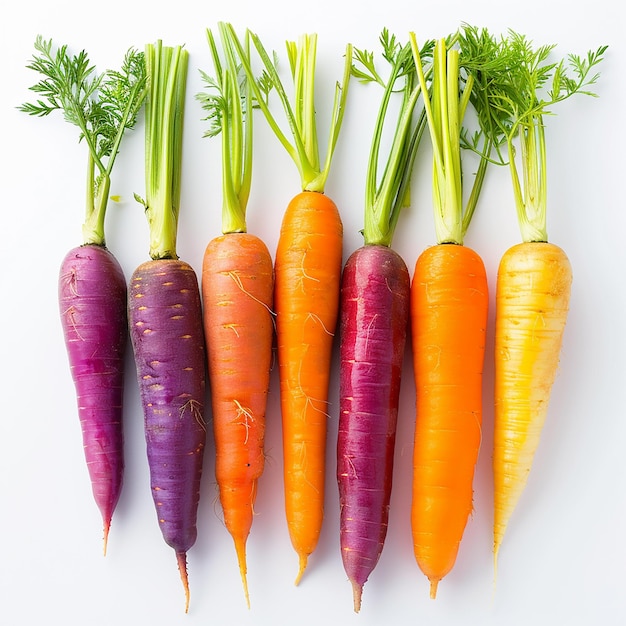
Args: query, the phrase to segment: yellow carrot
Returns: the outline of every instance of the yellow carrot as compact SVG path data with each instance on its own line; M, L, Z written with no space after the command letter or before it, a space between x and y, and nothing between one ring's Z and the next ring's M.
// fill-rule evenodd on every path
M607 47L603 45L582 58L572 54L560 62L549 61L554 45L536 47L524 36L511 31L506 38L502 38L494 55L505 55L508 61L504 72L498 62L475 78L482 98L491 105L486 111L491 113L490 125L496 134L505 133L513 191L522 240L503 255L498 273L496 289L494 448L493 455L494 489L494 566L510 518L526 484L546 417L551 390L556 374L569 305L572 271L565 252L548 241L546 221L547 197L546 115L558 103L577 93L593 95L589 90L599 76L590 72L602 59ZM467 27L462 30L461 48L471 49L481 35L474 29Z

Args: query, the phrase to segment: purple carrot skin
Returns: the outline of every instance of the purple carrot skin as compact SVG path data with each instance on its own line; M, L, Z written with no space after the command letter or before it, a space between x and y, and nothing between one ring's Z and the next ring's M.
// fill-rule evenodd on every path
M195 542L197 534L196 523L206 431L203 415L205 392L205 361L204 338L198 282L195 272L187 263L179 260L151 260L139 266L132 275L129 293L129 324L145 421L145 432L152 493L161 530L166 543L175 550L188 602L189 598L186 567L186 553Z
M341 550L344 567L353 587L355 612L359 611L363 586L378 561L382 551L387 529L400 385L408 319L410 280L406 265L402 258L389 247L381 245L366 245L354 252L345 265L341 288L340 399L337 466L340 503ZM371 531L372 527L377 529L373 537Z
M125 277L117 260L104 246L91 244L78 247L69 251L62 263L59 275L59 303L61 319L72 376L75 386L85 454L95 500L102 516L104 528L104 552L106 553L107 540L112 516L121 492L124 466L123 447L122 412L124 373L124 363L128 334L126 311L127 290Z

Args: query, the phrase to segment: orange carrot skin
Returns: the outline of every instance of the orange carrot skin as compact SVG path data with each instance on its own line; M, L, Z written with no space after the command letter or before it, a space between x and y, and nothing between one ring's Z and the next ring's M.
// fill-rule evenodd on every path
M335 203L323 193L304 191L294 197L287 207L283 220L275 260L275 308L283 432L284 484L287 522L292 543L300 559L300 573L317 544L323 520L328 396L332 353L338 314L342 259L343 226Z
M411 290L411 316L414 371L417 398L413 466L412 530L415 555L418 565L431 582L431 597L435 597L438 583L453 567L468 518L472 510L474 472L481 440L482 404L482 382L488 309L488 284L484 265L479 255L468 247L454 244L439 244L426 249L417 260Z
M132 275L129 292L129 326L144 414L145 432L152 493L160 527L165 541L176 551L180 566L197 537L197 516L206 432L204 417L205 383L205 354L200 295L196 274L188 264L180 260L151 260L140 265ZM181 576L187 577L182 567Z
M202 294L204 306L204 319L216 454L216 478L226 526L237 544L243 545L251 529L257 482L264 469L265 416L271 368L274 330L272 315L273 295L273 263L268 249L258 237L245 233L231 233L213 239L205 250L202 274Z
M512 247L503 256L499 267L496 291L495 354L495 401L493 462L494 482L494 552L497 553L510 517L525 487L547 413L549 397L556 374L569 306L572 277L571 265L564 251L554 244L542 242L525 242Z

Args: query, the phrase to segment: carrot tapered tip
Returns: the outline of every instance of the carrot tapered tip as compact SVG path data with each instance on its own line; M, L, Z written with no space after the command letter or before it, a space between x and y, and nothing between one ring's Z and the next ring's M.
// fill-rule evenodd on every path
M355 614L360 612L362 597L362 592L363 586L356 582L352 581L353 595L353 602L354 610Z
M103 556L106 556L107 551L108 539L110 527L110 520L105 520L104 522L103 533Z
M235 546L242 583L246 602L248 609L250 609L250 603L247 579L246 549L246 548L244 539L235 539Z
M432 599L436 599L437 591L439 581L438 579L436 580L430 580L430 598Z
M186 602L185 603L185 613L188 613L189 606L190 600L190 593L189 589L187 567L186 556L186 552L177 552L176 554L178 566L179 570L185 593Z
M299 584L302 577L307 566L308 560L308 555L303 553L299 554L299 570L294 583L296 586Z

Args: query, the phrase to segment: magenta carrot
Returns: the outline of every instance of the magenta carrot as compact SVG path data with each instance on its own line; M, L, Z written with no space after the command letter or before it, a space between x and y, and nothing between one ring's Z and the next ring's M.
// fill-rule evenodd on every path
M69 251L62 262L59 274L58 292L61 321L76 394L85 455L94 497L103 519L105 554L111 520L122 489L124 462L122 409L125 353L127 343L126 280L118 262L105 245L104 223L113 166L125 130L133 127L145 97L145 66L142 54L131 49L127 52L122 69L97 75L84 50L72 57L65 45L54 50L52 41L38 36L34 42L37 53L27 67L43 75L45 79L30 88L41 97L36 103L22 105L19 110L41 117L59 109L67 120L77 126L88 147L88 170L86 212L83 227L83 244Z
M159 524L165 541L175 551L186 598L185 611L189 606L189 590L186 558L197 537L197 516L206 432L204 417L205 387L205 354L200 293L196 274L190 265L178 258L176 248L180 196L183 116L188 62L188 53L180 47L168 47L159 42L146 46L146 64L150 88L146 104L146 199L144 203L150 229L150 259L136 269L131 279L129 294L129 325L143 410L151 487Z
M425 127L425 117L415 111L421 88L414 81L412 53L409 44L402 46L385 29L381 37L385 57L392 65L377 118L367 170L364 245L351 254L345 265L342 277L340 319L340 409L337 448L337 475L340 503L340 545L344 568L353 587L354 612L360 611L363 586L379 561L387 533L401 377L408 323L410 279L406 263L390 246L401 209L407 204L409 181L416 152ZM394 92L402 96L395 131L383 176L379 184L377 175L384 126ZM364 81L375 81L368 52L354 51L363 68L356 74Z

